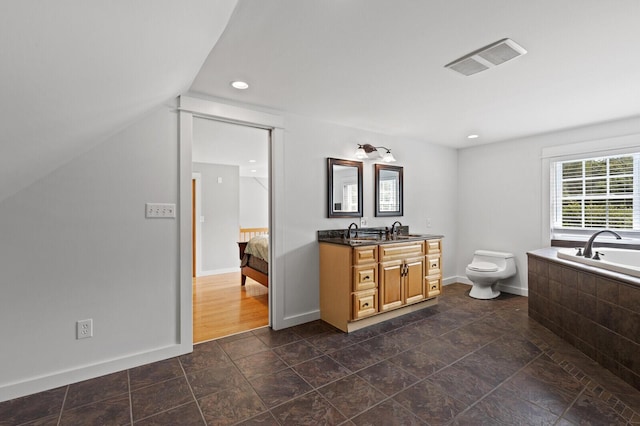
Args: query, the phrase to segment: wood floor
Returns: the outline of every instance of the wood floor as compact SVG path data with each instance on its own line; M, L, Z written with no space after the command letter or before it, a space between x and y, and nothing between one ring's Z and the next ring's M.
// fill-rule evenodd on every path
M240 272L193 278L193 335L194 343L197 343L268 325L268 288L247 277L246 286L240 286Z

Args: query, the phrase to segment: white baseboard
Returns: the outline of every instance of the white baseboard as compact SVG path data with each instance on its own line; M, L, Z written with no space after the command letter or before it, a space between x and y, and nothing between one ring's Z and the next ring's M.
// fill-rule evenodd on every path
M461 283L471 285L471 281L470 283L465 277L463 282L461 277L454 276L452 277L444 278L442 281L442 285L444 285L444 286L456 283Z
M515 286L512 286L503 284L499 284L498 287L499 290L506 293L528 297L528 289ZM468 278L460 276L456 276L458 277L446 278L447 283L445 283L443 279L443 285L447 285L451 283L455 283L456 282L469 285L474 285Z
M196 274L197 277L216 275L235 272L239 272L241 268L235 267L233 268L225 268L221 269L211 270L198 271Z
M297 315L292 316L284 317L282 323L282 329L302 324L320 319L320 310L315 310L309 312Z
M35 377L19 382L10 383L0 387L0 402L52 389L74 383L121 371L185 354L191 352L190 345L183 347L180 343L147 352L132 355L107 361L58 372L44 376Z
M528 289L519 287L506 285L502 284L499 284L499 290L506 293L517 295L521 296L528 297Z

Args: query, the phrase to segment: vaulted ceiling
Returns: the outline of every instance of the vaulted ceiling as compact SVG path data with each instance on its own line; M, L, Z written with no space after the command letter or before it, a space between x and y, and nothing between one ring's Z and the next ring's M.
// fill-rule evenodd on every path
M35 0L2 0L0 6L0 200L20 190L123 128L151 110L187 91L211 49L223 31L236 5L236 0L114 0L102 1L68 0L45 1Z
M494 142L600 122L640 115L640 1L636 0L423 0L282 0L278 1L240 0L224 34L211 52L192 87L192 91L241 102L265 106L355 127L457 147ZM489 70L467 77L446 69L444 65L466 54L503 38L510 38L525 48L528 53ZM248 90L240 91L230 88L229 81L243 79L251 85ZM468 140L467 134L480 134L480 139Z
M239 0L140 0L80 1L2 0L0 10L0 202L131 123L150 110L187 91L308 116L353 127L456 147L493 142L615 119L640 116L640 2L636 0L424 0ZM442 67L454 59L502 38L511 38L528 50L528 54L467 78ZM232 89L228 83L241 78L251 85L245 92ZM479 133L480 139L467 140L469 133Z

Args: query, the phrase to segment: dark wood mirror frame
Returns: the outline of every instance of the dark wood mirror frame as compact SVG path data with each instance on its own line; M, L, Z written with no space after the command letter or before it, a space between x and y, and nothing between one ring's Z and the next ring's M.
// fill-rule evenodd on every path
M403 216L403 167L399 166L394 166L383 164L375 164L375 217L382 217ZM381 182L382 174L386 171L393 173L397 173L397 181L395 206L396 205L398 210L393 210L383 209L381 204L383 201L381 195Z
M354 217L363 217L363 163L357 161L328 158L328 185L327 189L328 195L328 217L331 218ZM342 200L334 199L334 166L347 167L353 167L356 172L357 182L357 192L358 196L357 203L357 211L343 211L335 207L342 205Z

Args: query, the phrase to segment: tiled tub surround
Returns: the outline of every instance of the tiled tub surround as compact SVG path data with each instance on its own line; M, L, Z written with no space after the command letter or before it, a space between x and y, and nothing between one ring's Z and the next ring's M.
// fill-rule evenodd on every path
M528 253L529 316L548 328L637 389L640 389L640 279L631 276L557 258L557 248L545 248Z
M193 353L5 402L0 402L0 425L207 425L239 424L244 425L475 425L640 425L640 392L620 379L527 315L527 298L504 294L493 300L476 300L469 297L469 285L453 284L443 288L438 305L349 334L342 333L319 321L277 331L265 328L196 345Z

